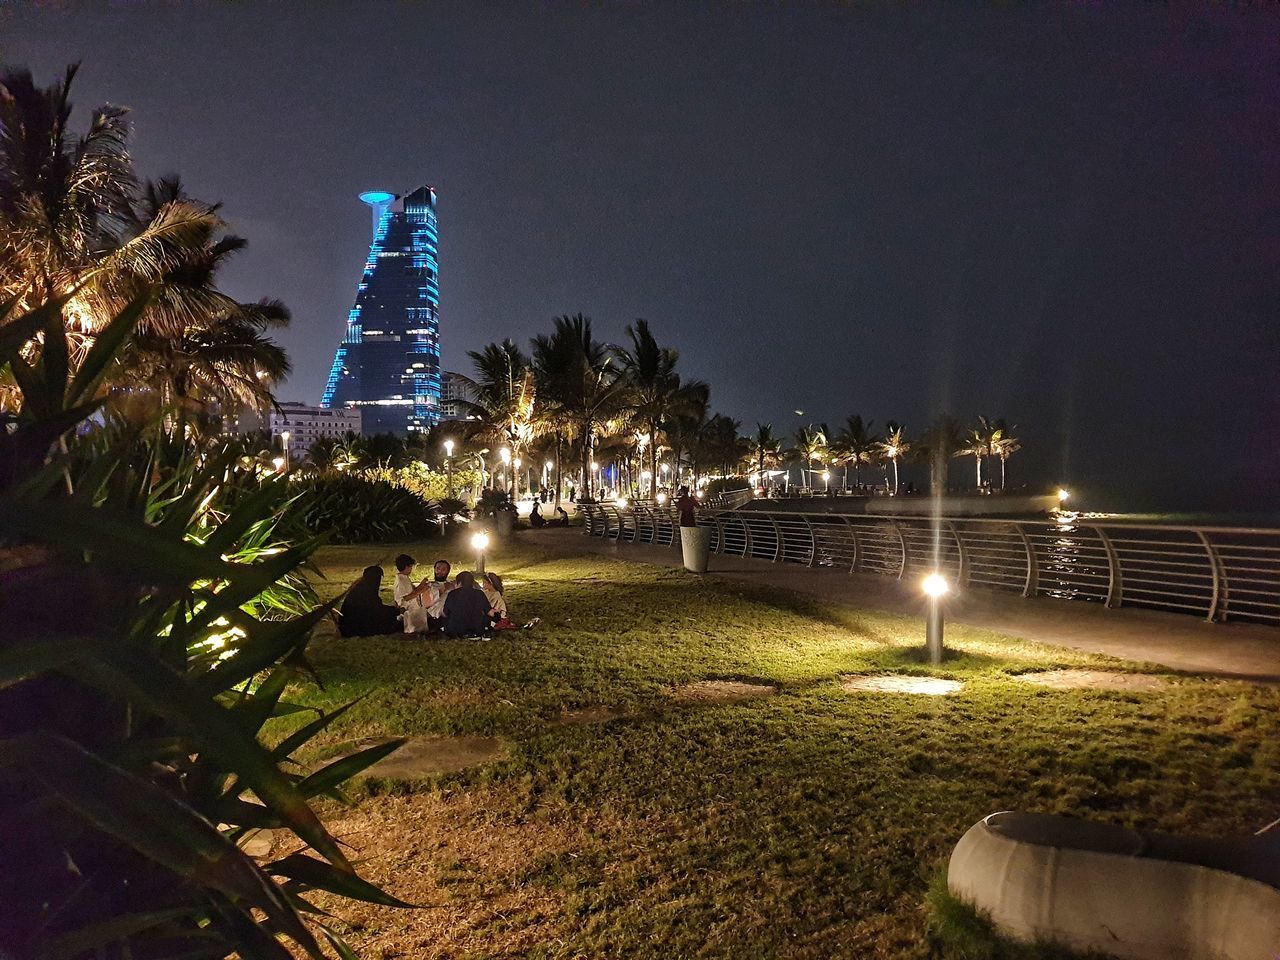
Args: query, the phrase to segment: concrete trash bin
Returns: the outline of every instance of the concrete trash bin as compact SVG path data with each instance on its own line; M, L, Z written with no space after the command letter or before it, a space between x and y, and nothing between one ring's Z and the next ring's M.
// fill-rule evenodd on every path
M711 529L707 527L681 527L680 531L684 565L686 570L696 573L705 574L708 568Z

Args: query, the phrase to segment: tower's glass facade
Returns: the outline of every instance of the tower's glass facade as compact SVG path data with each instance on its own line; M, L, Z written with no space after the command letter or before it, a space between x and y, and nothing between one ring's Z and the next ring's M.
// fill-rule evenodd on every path
M352 405L360 408L364 433L391 432L402 435L427 429L439 419L441 385L438 316L437 216L435 189L425 186L400 197L376 191L360 195L373 209L374 234L342 342L338 346L321 405L330 409Z

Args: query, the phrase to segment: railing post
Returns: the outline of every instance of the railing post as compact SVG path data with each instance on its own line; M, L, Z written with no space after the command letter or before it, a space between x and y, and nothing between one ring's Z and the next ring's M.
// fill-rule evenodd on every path
M847 529L849 531L852 543L852 557L850 569L850 574L856 572L858 568L860 559L860 538L856 527L848 515L842 515Z
M776 517L771 515L770 518L775 532L776 546L774 561L776 563L782 562L784 554L784 544L783 533Z
M900 525L897 521L890 520L889 524L898 537L900 549L900 561L899 570L897 578L900 581L904 579L908 563L908 548L906 540Z
M603 524L601 535L601 538L606 541L609 537L609 529L610 523L609 512L609 508L602 506L600 507Z
M1022 597L1034 597L1038 591L1038 557L1034 546L1022 523L1016 522L1012 524L1023 544L1026 556L1026 563L1025 582Z
M1107 557L1109 574L1108 591L1106 602L1106 607L1117 607L1122 604L1123 594L1123 585L1122 572L1118 553L1112 541L1103 528L1099 526L1091 527L1101 540Z
M817 548L816 539L812 523L807 516L804 518L809 533L811 548L808 566L813 567L816 561Z
M723 555L724 551L724 541L723 524L721 518L721 514L718 513L712 518L716 528L716 553Z
M750 525L746 519L739 513L738 518L742 524L744 529L744 558L752 558L752 537Z
M956 544L958 553L958 563L957 582L959 586L967 586L969 579L969 567L967 553L957 525L954 521L947 521L947 525Z
M1217 550L1207 535L1202 531L1196 530L1198 536L1206 551L1212 574L1212 597L1206 619L1210 622L1227 619L1227 608L1229 597L1226 569Z

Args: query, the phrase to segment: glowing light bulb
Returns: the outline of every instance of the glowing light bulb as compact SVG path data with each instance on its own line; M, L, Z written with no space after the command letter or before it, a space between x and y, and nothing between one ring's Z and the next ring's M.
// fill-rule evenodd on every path
M487 533L483 532L478 532L471 537L471 547L478 552L482 552L486 550L489 544L489 537Z
M949 586L945 578L939 573L934 572L928 575L924 578L921 585L924 592L929 596L933 598L938 598L949 592Z

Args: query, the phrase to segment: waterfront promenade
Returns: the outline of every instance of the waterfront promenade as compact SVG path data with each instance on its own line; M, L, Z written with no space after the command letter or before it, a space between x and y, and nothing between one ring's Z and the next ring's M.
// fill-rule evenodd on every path
M1117 657L1130 661L1156 664L1178 671L1234 679L1280 683L1280 628L1242 623L1209 623L1191 616L1130 608L1108 609L1096 603L1020 597L972 588L947 599L947 622L987 629L1014 637ZM902 582L880 576L712 554L709 575L750 585L781 587L855 608L923 617L923 599L914 581ZM595 554L672 567L682 567L679 547L617 542L584 535L581 527L538 531L537 540L558 551Z

